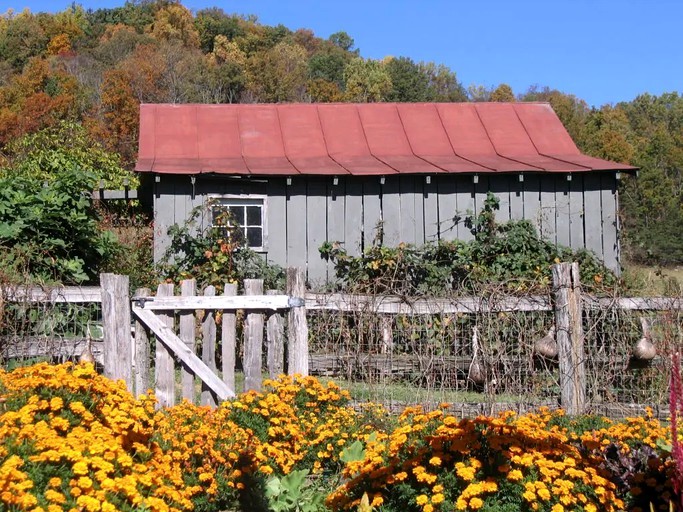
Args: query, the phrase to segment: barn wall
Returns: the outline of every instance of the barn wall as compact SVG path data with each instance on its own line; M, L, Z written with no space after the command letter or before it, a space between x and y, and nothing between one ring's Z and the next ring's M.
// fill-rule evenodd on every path
M289 184L285 177L257 180L197 177L194 189L188 176L162 176L160 182L155 184L155 258L159 258L169 243L164 234L173 223L181 223L197 205L202 205L211 194L266 195L266 244L264 256L269 261L285 266L307 266L310 285L321 285L334 277L333 267L320 258L318 248L326 241L340 241L350 254L358 255L380 236L377 228L381 225L384 244L394 246L401 242L419 245L439 240L471 239L472 235L464 225L464 216L482 211L487 191L491 191L501 200L497 220L527 219L550 241L577 249L584 247L594 252L613 270L619 271L619 257L616 180L614 173L574 174L568 181L567 174L524 174L480 175L475 183L472 175L408 176L366 177L291 177Z

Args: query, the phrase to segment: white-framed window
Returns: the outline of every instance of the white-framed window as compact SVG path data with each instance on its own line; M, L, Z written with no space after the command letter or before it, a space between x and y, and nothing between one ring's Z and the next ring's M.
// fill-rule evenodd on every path
M245 242L248 247L256 251L264 251L266 244L265 238L266 234L265 217L265 196L215 196L210 198L212 227L223 227L227 218L229 223L239 226Z

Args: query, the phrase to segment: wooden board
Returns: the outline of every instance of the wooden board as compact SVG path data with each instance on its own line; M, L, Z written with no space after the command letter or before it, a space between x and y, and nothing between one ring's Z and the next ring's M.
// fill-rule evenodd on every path
M418 243L416 228L417 221L415 197L415 188L418 177L412 176L399 176L400 209L399 234L399 242L403 242L409 244L414 244Z
M457 239L467 241L473 238L469 228L465 226L464 219L470 215L475 215L476 206L475 201L476 193L472 175L459 175L455 177L456 181L457 196L456 203L456 208L457 214L460 219L456 227L457 233Z
M334 243L343 242L345 238L345 208L346 196L345 198L346 183L345 178L338 178L336 186L333 179L329 180L327 184L327 202L326 206L327 224L327 241ZM334 266L332 262L326 262L328 279L333 280L335 275L334 270Z
M524 205L523 200L524 182L520 180L520 174L510 175L510 218L513 220L520 220L524 219Z
M180 338L178 338L172 330L158 318L155 313L134 306L133 311L138 318L154 333L161 342L170 348L180 360L184 362L196 375L212 389L221 400L226 400L230 398L234 398L234 394L218 376L214 373L192 352L188 348Z
M580 174L575 174L569 184L569 216L570 246L575 250L585 248L584 227L584 196L583 187L584 175Z
M363 218L363 195L362 184L356 179L349 179L346 185L346 196L344 216L345 221L344 230L344 247L349 255L356 256L360 255L362 248Z
M285 185L284 179L270 178L267 184L267 192L268 196L265 203L265 239L267 254L267 261L281 265L285 265L287 261L287 205Z
M326 261L322 259L319 250L320 246L327 240L327 219L326 215L327 201L327 191L326 178L320 178L317 177L308 179L308 185L306 209L306 219L307 239L306 243L307 253L307 274L308 282L313 286L323 286L327 281L327 265Z
M602 217L603 235L603 256L605 265L610 269L618 273L620 272L620 259L618 237L617 190L616 185L616 181L614 173L604 173L600 176L602 185L601 190Z
M378 233L378 229L382 229L381 192L381 186L377 177L368 177L363 180L363 248L372 247L376 240Z
M402 211L399 184L399 180L397 176L390 176L385 178L385 182L382 186L382 214L384 230L384 245L394 247L398 245L401 241L401 217Z
M563 174L556 175L555 196L555 200L556 208L555 213L556 235L557 244L567 247L570 247L570 232L571 228L570 221L570 186L571 182L567 180L567 175Z
M539 176L535 174L527 174L524 175L524 188L523 192L524 212L524 219L529 220L535 228L537 233L541 234L541 218L540 185Z
M439 238L445 240L455 240L458 236L458 223L459 219L462 215L457 208L457 195L456 180L454 175L441 175L435 178L437 184L438 204Z
M425 242L435 242L440 239L439 220L439 201L437 180L437 176L429 176L429 183L425 182L423 186L423 214L424 224L423 229Z
M594 173L584 174L584 210L585 214L584 218L585 228L585 245L587 249L593 251L602 260L604 256L603 247L602 205L601 201L600 176Z
M540 175L540 233L542 238L554 244L557 244L556 208L555 188L556 184L554 175Z
M305 266L307 254L306 237L307 230L306 226L307 218L306 206L307 200L306 198L307 188L304 178L300 177L292 178L292 184L287 186L287 213L286 218L287 228L286 232L287 242L287 266L292 265Z

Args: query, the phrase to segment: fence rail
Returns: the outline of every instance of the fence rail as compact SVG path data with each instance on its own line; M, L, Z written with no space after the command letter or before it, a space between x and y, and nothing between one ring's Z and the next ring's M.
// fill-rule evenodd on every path
M476 354L457 352L431 360L391 351L395 336L393 326L399 316L487 315L544 312L552 318L553 330L549 340L556 344L560 403L570 413L582 412L586 406L586 368L592 371L615 356L607 351L586 354L586 337L581 318L604 311L683 311L683 302L680 298L596 297L581 293L577 264L559 264L554 267L553 292L545 296L512 297L508 296L425 298L306 292L302 270L288 269L287 292L263 291L260 281L245 282L246 295L238 295L235 285L226 284L222 296L210 288L198 295L194 281L181 282L181 296L173 296L173 285L164 284L153 294L148 290L137 290L131 298L127 277L102 274L100 287L27 288L15 287L3 289L0 296L5 303L101 303L103 334L102 342L83 336L50 341L47 336L3 337L3 358L34 357L42 353L71 357L90 351L109 377L125 380L130 389L143 393L152 382L162 405L172 405L178 395L191 399L200 393L202 403L212 404L235 395L235 368L241 360L246 389L260 389L264 360L269 374L273 377L286 370L290 373L333 375L349 370L354 364L363 366L378 375L423 372L425 364L444 379L472 379ZM329 353L324 350L309 350L308 324L321 314L374 316L382 345L377 353L363 352L360 341L346 353ZM515 371L527 363L508 354L496 360L497 372ZM155 364L151 364L150 347L154 347ZM471 342L476 344L476 326ZM180 374L180 384L176 385L176 373ZM135 324L132 336L128 326ZM242 340L238 340L240 325Z

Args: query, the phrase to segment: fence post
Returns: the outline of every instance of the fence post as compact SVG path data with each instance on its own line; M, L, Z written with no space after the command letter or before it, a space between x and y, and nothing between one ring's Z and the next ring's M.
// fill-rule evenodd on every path
M195 352L195 315L194 311L183 310L179 314L179 336L193 353ZM193 403L195 402L194 395L194 374L184 363L181 368L182 397ZM181 280L180 286L181 290L181 296L186 297L196 296L196 279Z
M130 391L133 392L132 363L131 310L129 291L129 277L104 272L100 277L100 282L102 301L102 308L104 352L104 375L114 380L122 379Z
M216 373L216 333L215 312L212 310L206 310L204 314L204 318L202 322L202 332L203 336L202 349L202 360L210 370ZM209 405L213 407L217 406L217 398L213 393L210 388L203 383L201 395L201 405ZM211 285L205 288L204 292L204 296L215 296L215 287Z
M560 380L561 406L569 414L574 415L583 413L585 404L585 390L586 384L585 375L584 339L582 323L582 303L580 287L579 264L575 263L562 263L554 265L552 270L553 278L556 332L557 337Z
M309 354L308 353L308 328L306 314L306 310L305 305L301 307L291 307L288 314L288 373L291 375L295 374L308 375L309 370L308 365ZM291 297L305 298L306 287L305 284L305 274L304 269L289 267L286 274L287 278L286 287L287 294Z
M149 340L146 327L136 319L135 324L135 392L136 396L147 393L150 385L150 359ZM134 294L138 297L145 297L151 295L151 290L148 288L138 288Z
M222 317L222 328L221 339L223 380L233 393L236 392L235 385L236 347L236 312L232 311L224 310ZM225 283L223 296L233 296L237 294L237 284Z
M245 382L244 387L245 391L252 390L260 391L262 384L262 354L264 322L262 313L249 312L246 316L244 327L244 362L243 360ZM245 279L244 282L245 295L263 295L263 280L249 279Z
M267 347L267 364L270 379L275 379L283 372L284 366L284 323L282 314L277 310L268 314L266 331L267 337L266 343ZM275 290L268 290L265 295L277 295L282 292Z
M175 405L175 375L173 354L157 336L156 342L155 385L155 390L158 400L158 407L170 407ZM157 314L160 320L170 329L174 329L174 310L160 311ZM158 285L157 292L157 296L161 297L174 295L174 285L170 283L163 283Z

